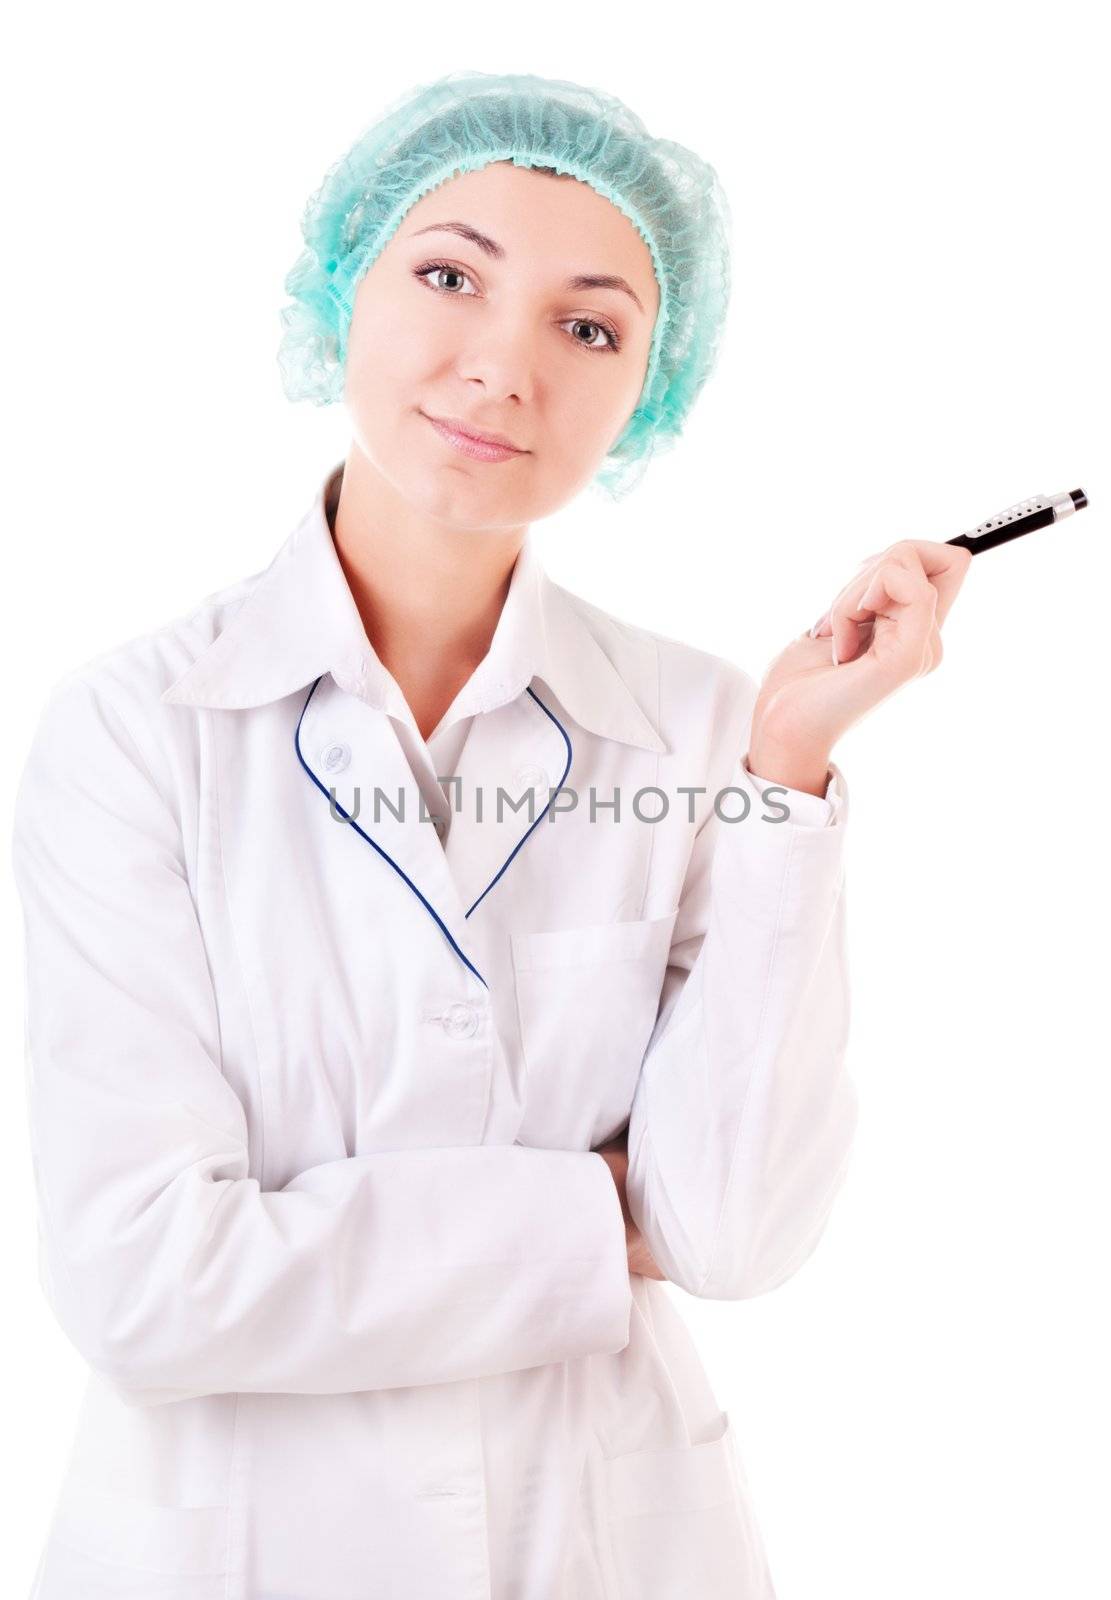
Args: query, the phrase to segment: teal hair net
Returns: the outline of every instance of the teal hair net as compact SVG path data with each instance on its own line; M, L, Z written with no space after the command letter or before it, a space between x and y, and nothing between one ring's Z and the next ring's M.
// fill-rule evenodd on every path
M278 358L286 396L326 404L343 399L347 337L358 283L418 199L453 176L502 160L571 174L604 195L631 220L651 251L660 297L644 384L626 428L605 457L593 483L617 500L639 481L652 455L674 443L716 359L729 298L729 205L712 166L679 144L650 136L639 118L616 98L592 87L534 76L459 72L412 90L392 104L329 170L302 215L305 248L283 282L293 301L280 312L283 330Z

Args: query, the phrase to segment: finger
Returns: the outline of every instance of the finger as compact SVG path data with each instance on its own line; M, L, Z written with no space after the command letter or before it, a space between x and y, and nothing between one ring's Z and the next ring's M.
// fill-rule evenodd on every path
M665 1281L666 1276L661 1270L645 1245L639 1243L630 1253L628 1259L629 1271L634 1274L655 1279L659 1281Z
M930 638L936 626L937 591L921 571L890 558L877 569L854 606L832 618L834 659L841 664L857 659L880 665L899 682L925 671ZM872 640L867 649L861 649L858 623L873 618Z
M839 592L834 603L861 582L867 572L870 572L882 557L884 552L875 552L865 558L859 563L852 576ZM809 631L811 638L829 634L829 621L831 606L825 610Z
M889 554L912 565L917 562L938 593L936 617L940 629L966 577L972 558L971 552L966 547L925 540L904 540L892 546Z
M834 662L844 662L862 654L865 646L858 629L849 625L867 622L875 618L875 608L862 604L863 596L872 596L878 574L898 568L907 573L921 599L925 601L925 590L931 586L920 556L911 541L904 541L889 548L860 587L860 580L840 596L831 611L830 632L835 641ZM894 599L893 594L888 590L888 600Z
M831 635L830 619L833 607L846 599L850 592L859 592L862 568L870 567L874 570L883 559L895 559L913 568L920 568L938 591L937 622L941 627L967 574L972 554L964 547L923 540L904 540L896 543L877 555L866 559L839 593L833 604L814 625L811 631L812 638Z
M938 631L936 620L937 590L927 581L923 587L909 573L905 576L895 566L874 581L875 587L867 602L875 608L875 624L869 653L878 664L894 671L899 681L927 672L931 657L931 640Z
M877 597L876 580L881 572L898 568L900 572L910 572L905 555L900 559L892 554L878 561L874 568L843 590L831 607L828 628L833 646L834 663L844 663L858 656L871 645L878 612L876 608L864 601ZM929 584L919 564L917 574L910 574L920 596ZM888 603L894 597L887 592Z
M929 642L929 659L925 671L932 672L939 666L943 658L944 648L940 632L935 622L935 626L931 634Z

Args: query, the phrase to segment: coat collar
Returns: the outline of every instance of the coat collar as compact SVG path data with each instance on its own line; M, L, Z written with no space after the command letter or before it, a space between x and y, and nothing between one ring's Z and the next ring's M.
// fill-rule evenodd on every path
M308 510L217 636L160 697L164 703L231 709L258 707L305 688L325 672L372 707L412 723L412 715L395 681L371 646L336 551L327 510L343 468L340 462L320 485ZM504 705L518 698L537 677L579 725L599 735L663 754L668 749L617 667L586 624L574 596L547 577L530 529L519 553L489 651L458 694L442 725Z

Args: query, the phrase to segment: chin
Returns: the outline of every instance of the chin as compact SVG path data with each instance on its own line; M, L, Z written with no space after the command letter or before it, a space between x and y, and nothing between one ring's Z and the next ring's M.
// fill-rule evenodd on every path
M495 493L493 486L483 484L465 472L441 463L416 463L409 459L405 472L397 484L398 490L407 501L426 516L447 525L458 525L469 528L507 524L522 520L506 502L504 491Z

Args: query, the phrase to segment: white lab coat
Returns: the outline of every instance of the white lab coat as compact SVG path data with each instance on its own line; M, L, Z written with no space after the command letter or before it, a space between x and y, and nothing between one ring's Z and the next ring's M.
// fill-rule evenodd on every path
M835 765L826 797L763 790L743 763L756 682L725 659L615 619L547 578L527 534L492 646L426 745L394 680L370 648L327 521L341 463L269 566L155 632L110 650L55 683L42 711L17 794L13 862L27 938L27 1064L43 1287L91 1372L34 1592L42 1600L767 1600L773 1591L737 1442L680 1317L678 1289L629 1273L618 1192L597 1146L628 1124L630 1208L663 1272L687 1294L732 1301L774 1289L816 1246L847 1164L857 1100L844 1060L848 1021L843 864L848 797Z

